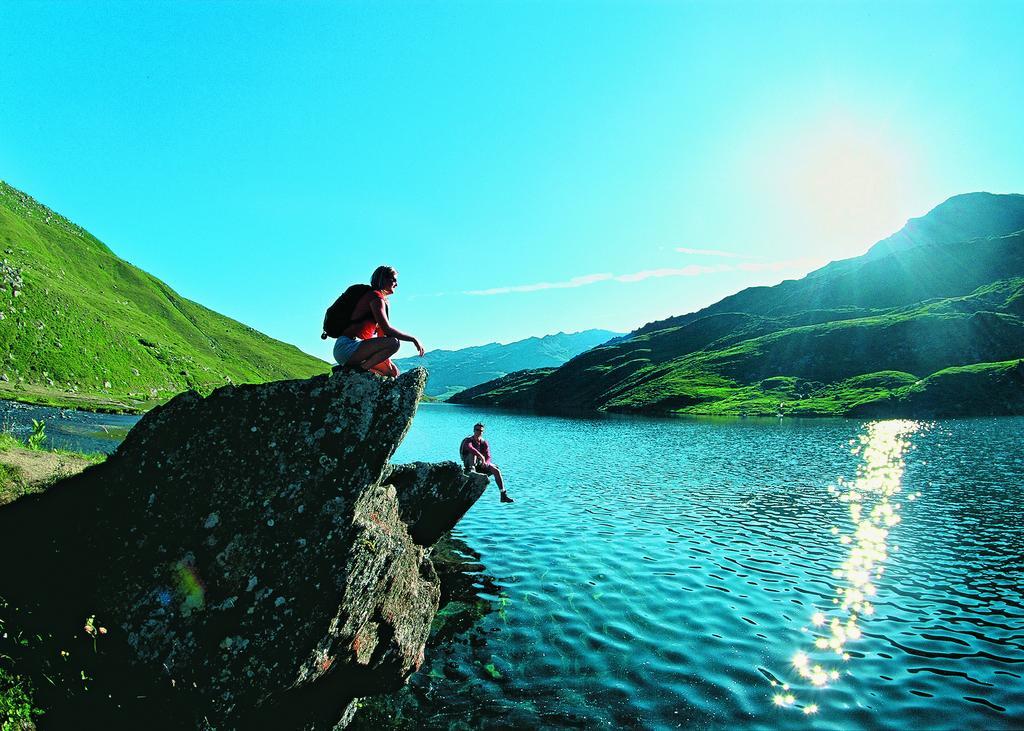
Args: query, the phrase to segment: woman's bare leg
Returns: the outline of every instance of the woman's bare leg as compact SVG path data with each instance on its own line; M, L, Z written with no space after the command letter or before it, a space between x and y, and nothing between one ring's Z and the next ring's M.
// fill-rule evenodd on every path
M368 370L387 360L398 350L400 343L396 338L391 337L373 338L362 341L345 365L356 366Z
M399 370L390 359L387 359L367 369L381 374L382 375L392 377L397 377Z

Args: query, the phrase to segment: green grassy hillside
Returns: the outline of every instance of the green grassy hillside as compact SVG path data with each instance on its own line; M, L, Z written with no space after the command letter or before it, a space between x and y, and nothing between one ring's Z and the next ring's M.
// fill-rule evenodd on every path
M327 363L179 296L168 285L119 258L92 235L15 189L0 181L0 398L101 409L143 410L189 388L205 392L225 384L311 376L328 370Z
M892 403L881 403L864 410L868 413L893 410L896 414L940 417L960 415L966 413L992 415L1024 415L1024 359L1003 362L974 364L943 369L914 384L898 390L891 398Z
M819 311L827 313L838 310L862 309L875 310L908 305L932 298L942 298L966 294L987 283L1024 273L1020 267L1024 256L1017 233L1024 230L1024 195L998 195L974 193L952 197L921 218L911 219L901 231L874 245L865 255L831 263L799 280L789 280L772 287L751 287L729 296L699 311L651 323L637 330L636 334L658 331L720 313L742 313L777 318Z
M800 280L745 290L698 312L650 324L619 341L586 352L550 374L517 374L516 384L497 381L458 395L452 401L554 411L590 410L649 413L838 415L897 413L1021 413L1018 381L1006 370L1024 354L1024 231L1006 229L1024 226L1024 196L974 194L953 198L858 258L832 263ZM955 373L971 396L954 399L949 387Z
M538 368L517 371L460 392L448 400L454 403L474 403L505 407L520 408L527 407L532 404L533 390L539 382L553 373L555 368Z

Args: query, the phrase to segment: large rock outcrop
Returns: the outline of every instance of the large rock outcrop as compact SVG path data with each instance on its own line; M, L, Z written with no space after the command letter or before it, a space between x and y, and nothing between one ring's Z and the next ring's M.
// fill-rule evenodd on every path
M27 631L44 627L51 637L75 632L103 658L96 673L116 676L122 697L75 707L67 713L96 712L111 718L148 716L147 722L201 728L331 728L349 719L357 698L394 689L419 667L441 590L427 548L455 523L485 490L486 477L466 474L454 463L390 466L389 459L410 426L426 375L417 369L391 381L358 373L219 389L206 399L188 392L146 415L108 462L0 510L0 555L24 557L3 569L0 590Z

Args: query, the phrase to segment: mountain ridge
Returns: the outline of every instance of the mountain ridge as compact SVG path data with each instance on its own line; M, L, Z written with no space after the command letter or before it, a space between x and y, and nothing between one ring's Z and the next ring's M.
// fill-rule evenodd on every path
M426 391L428 396L442 399L466 388L520 370L531 368L549 368L561 365L580 353L622 334L606 330L591 329L572 333L558 333L531 337L505 344L495 342L456 350L435 350L427 352L424 356L399 359L394 362L403 370L421 366L426 367L430 374Z
M912 218L897 232L871 245L864 254L831 262L809 273L799 280L786 280L774 286L763 285L745 288L703 308L692 312L647 323L631 333L661 329L681 320L694 318L710 311L726 311L726 306L733 307L729 311L745 311L752 305L748 302L768 291L783 288L793 289L799 283L847 270L852 262L862 262L866 259L906 250L924 244L933 244L945 241L960 242L1011 234L1024 229L1024 194L997 194L977 192L951 196L922 216ZM961 211L965 205L977 202L990 212L994 201L1006 201L1012 204L1011 210L991 216L999 222L995 226L990 218L986 228L979 229L973 217L967 217L967 222L958 227L947 219L953 210ZM940 217L934 224L927 219L934 214Z
M1024 357L1024 324L1021 320L1024 274L1024 195L967 194L953 197L857 257L828 264L798 280L788 280L773 287L747 288L697 311L644 325L622 340L584 353L553 372L535 376L519 373L514 381L485 384L451 399L457 402L559 411L615 411L649 413L773 414L779 411L809 414L908 413L926 403L933 413L942 409L911 388L950 368L966 367L961 380L985 371L968 368L989 362L1009 379L993 379L1010 390L997 397L1015 403L1015 360ZM854 380L889 371L903 373L906 378ZM973 404L974 412L999 411L995 405ZM861 398L870 383L872 398Z

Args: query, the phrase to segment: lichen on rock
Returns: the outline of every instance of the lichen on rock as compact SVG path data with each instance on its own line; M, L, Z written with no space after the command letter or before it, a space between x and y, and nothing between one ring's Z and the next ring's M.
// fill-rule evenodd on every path
M42 496L22 499L0 511L0 549L15 546L37 559L0 580L0 593L52 622L67 623L84 611L102 616L114 627L111 656L137 676L136 681L173 694L172 706L200 728L332 728L352 715L355 698L396 689L419 667L441 590L427 550L481 496L488 481L481 475L466 475L453 463L393 466L388 462L410 426L426 377L420 368L396 379L357 374L221 388L206 398L188 392L146 414L109 461L59 484Z

